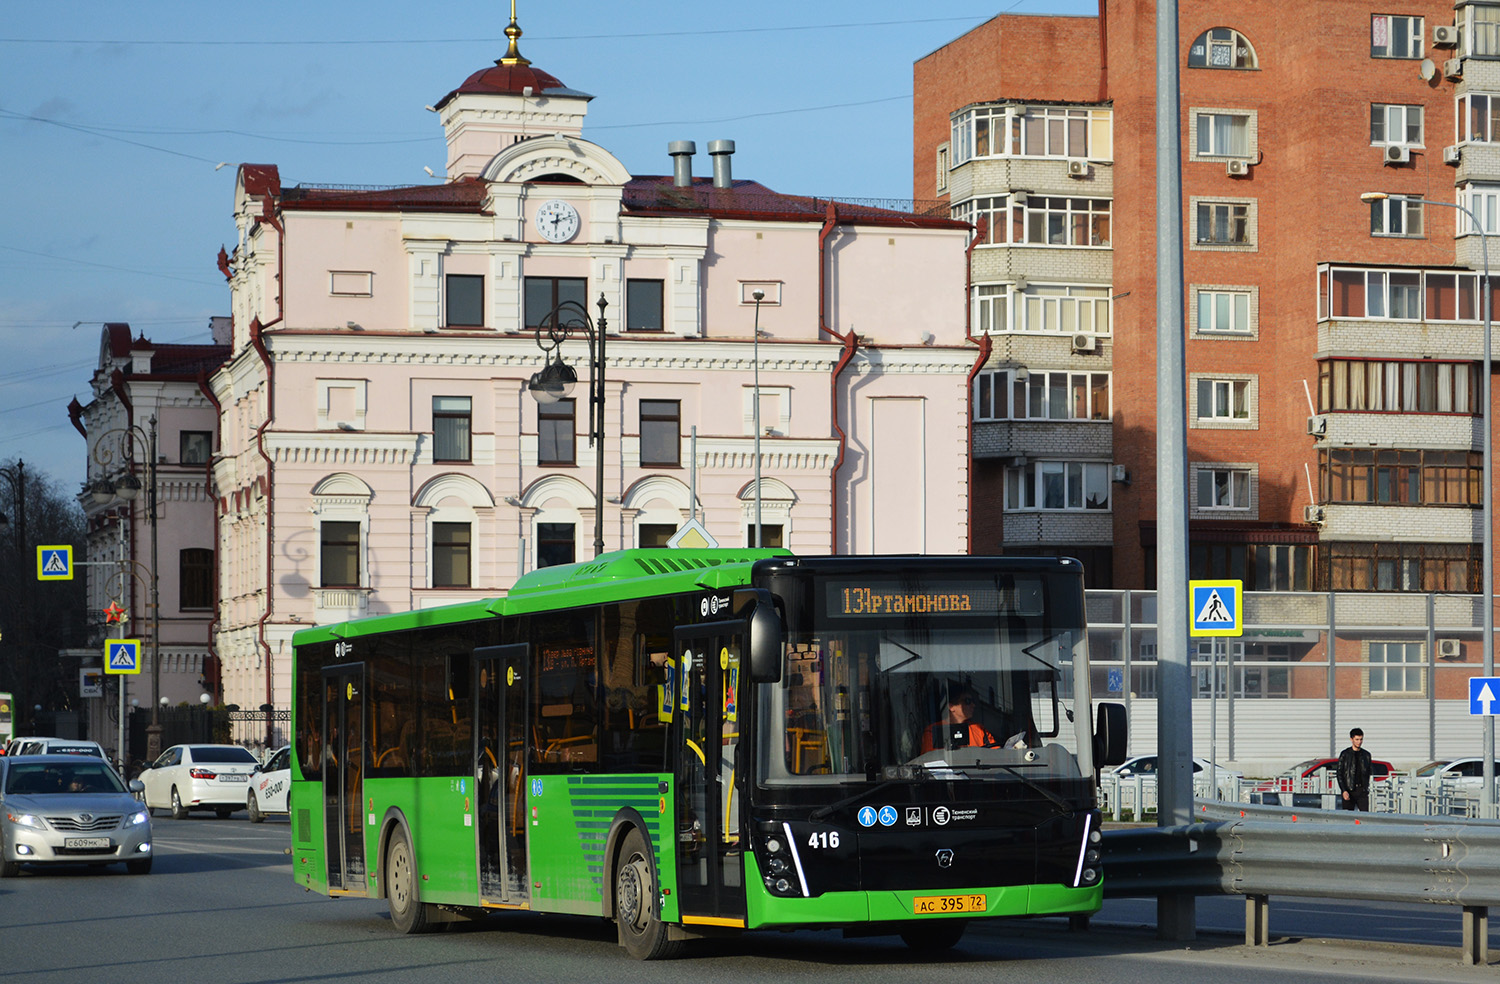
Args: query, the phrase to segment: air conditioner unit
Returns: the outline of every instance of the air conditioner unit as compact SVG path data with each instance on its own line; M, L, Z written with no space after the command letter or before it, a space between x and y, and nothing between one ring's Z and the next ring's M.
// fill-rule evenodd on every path
M1443 160L1445 164L1456 165L1460 162L1462 154L1462 148L1456 145L1445 147L1443 153Z
M1457 659L1461 657L1461 640L1454 638L1437 639L1438 657L1445 659Z
M1072 349L1075 353L1080 353L1095 352L1098 340L1096 336L1085 333L1077 333L1072 335L1071 341Z
M1304 521L1313 524L1321 524L1324 520L1324 515L1323 506L1314 504L1304 507Z
M1067 172L1070 177L1080 178L1087 177L1089 173L1089 165L1087 160L1081 159L1069 159L1067 162Z
M1438 25L1433 27L1433 46L1446 48L1456 47L1459 42L1459 28L1451 25Z
M1029 282L1026 277L1019 275L1014 277L1013 287L1016 292L1025 291L1029 285Z
M1112 466L1112 481L1116 483L1125 484L1129 485L1130 479L1128 470L1125 465L1116 464Z
M1406 163L1410 161L1410 150L1407 146L1393 145L1385 146L1383 153L1384 161L1387 165Z
M1443 71L1446 78L1450 80L1459 80L1462 76L1462 58L1446 59L1443 64Z
M1230 176L1246 176L1250 174L1251 162L1244 160L1229 160L1227 163L1227 174Z
M1311 416L1307 418L1307 434L1317 437L1321 437L1325 435L1327 430L1327 418L1322 416Z

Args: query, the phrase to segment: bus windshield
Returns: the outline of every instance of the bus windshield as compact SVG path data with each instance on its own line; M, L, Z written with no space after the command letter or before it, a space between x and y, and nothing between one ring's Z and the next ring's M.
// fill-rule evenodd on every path
M1080 769L1070 750L1079 741L1070 714L1072 650L1082 637L1082 626L1061 626L1046 612L1044 579L995 578L870 584L830 579L809 593L808 613L791 604L781 682L761 688L764 745L759 756L761 783L799 785L881 779L1006 779L1021 771L1029 780L1047 775L1078 778Z

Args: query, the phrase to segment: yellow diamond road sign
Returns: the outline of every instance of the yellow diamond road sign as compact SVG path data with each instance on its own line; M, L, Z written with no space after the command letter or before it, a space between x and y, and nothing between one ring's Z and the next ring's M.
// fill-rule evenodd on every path
M719 543L696 518L689 520L668 539L667 544L668 548L699 549L709 549L718 547Z

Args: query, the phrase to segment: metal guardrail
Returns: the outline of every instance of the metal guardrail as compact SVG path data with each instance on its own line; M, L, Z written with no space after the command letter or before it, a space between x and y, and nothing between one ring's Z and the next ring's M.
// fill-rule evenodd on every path
M1439 821L1424 817L1234 804L1198 799L1193 809L1201 821L1178 827L1115 830L1104 832L1105 897L1234 894L1246 896L1246 945L1268 945L1269 899L1272 895L1339 898L1461 907L1464 964L1487 963L1488 908L1500 903L1500 821Z

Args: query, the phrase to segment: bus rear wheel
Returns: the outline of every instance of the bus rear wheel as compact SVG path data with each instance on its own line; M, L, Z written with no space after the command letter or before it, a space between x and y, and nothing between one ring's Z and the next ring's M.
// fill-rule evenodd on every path
M409 840L404 831L397 831L392 835L387 849L385 863L385 888L393 926L402 934L418 934L431 931L435 926L430 918L431 906L420 901L419 880L414 861L414 854Z
M615 910L620 945L636 960L670 959L681 951L681 941L669 940L667 927L658 918L656 904L656 892L651 853L644 837L638 829L633 829L624 839L614 872Z
M932 953L950 949L960 941L967 927L966 921L949 919L927 923L911 924L901 930L900 935L903 941L914 951Z

